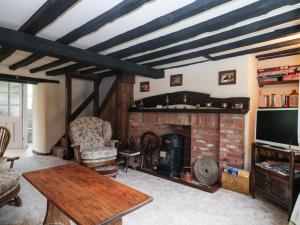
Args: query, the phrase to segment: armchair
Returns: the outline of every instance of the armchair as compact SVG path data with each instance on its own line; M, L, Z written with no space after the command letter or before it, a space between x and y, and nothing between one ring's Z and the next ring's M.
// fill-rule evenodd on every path
M75 159L78 163L104 175L115 176L117 173L116 159L117 157L117 150L116 145L117 141L111 140L112 136L112 131L111 124L108 122L96 117L82 117L71 122L69 127L69 131L72 145L70 146L74 148Z
M3 157L5 151L7 147L11 137L10 133L8 129L4 127L0 127L0 208L6 204L12 202L14 202L17 207L21 206L22 202L18 194L20 190L20 183L19 185L20 176L13 168L14 161L20 158L19 157L9 158L7 158ZM7 168L7 162L10 162L10 168Z

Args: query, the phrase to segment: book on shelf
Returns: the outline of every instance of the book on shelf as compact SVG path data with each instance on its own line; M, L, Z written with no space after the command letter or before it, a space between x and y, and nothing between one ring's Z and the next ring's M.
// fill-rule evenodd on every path
M257 70L257 77L260 78L277 77L283 77L285 76L299 74L300 72L300 65L295 65L297 66L286 66L270 68L265 69L261 69Z
M249 173L248 171L236 168L227 166L224 166L223 171L223 172L238 176L249 178Z

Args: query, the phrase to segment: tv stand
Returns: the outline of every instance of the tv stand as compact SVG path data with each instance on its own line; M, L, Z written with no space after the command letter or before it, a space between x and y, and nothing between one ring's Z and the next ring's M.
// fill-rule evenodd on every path
M296 200L300 190L300 173L296 173L295 164L296 159L300 161L300 152L289 149L281 149L277 147L255 143L252 144L251 169L251 185L250 192L252 197L255 198L256 193L260 194L264 197L288 210L289 215L291 214ZM266 161L270 162L279 163L283 163L288 166L288 172L284 174L277 171L262 167L261 162L266 162Z

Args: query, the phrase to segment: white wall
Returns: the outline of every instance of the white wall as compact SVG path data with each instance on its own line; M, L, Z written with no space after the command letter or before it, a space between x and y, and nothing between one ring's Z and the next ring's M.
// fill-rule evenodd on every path
M136 76L136 82L134 88L134 94L135 100L146 97L150 96L164 93L180 91L184 90L200 92L207 93L214 97L245 97L250 96L249 91L247 87L247 83L249 71L249 64L250 56L243 56L217 61L211 61L199 64L189 66L185 67L177 68L166 70L166 77L163 79L152 79ZM231 70L236 68L237 74L237 85L228 85L218 86L218 71ZM183 86L175 87L170 87L170 75L174 74L183 74ZM150 92L140 92L139 87L141 81L150 81Z

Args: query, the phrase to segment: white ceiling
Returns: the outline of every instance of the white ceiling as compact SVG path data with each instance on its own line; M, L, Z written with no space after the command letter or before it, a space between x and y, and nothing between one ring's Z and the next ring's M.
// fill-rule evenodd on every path
M156 18L171 12L195 1L193 0L152 0L130 13L119 18L112 22L107 24L95 32L84 37L71 44L72 45L84 49L109 39L134 28L144 24ZM37 36L52 40L56 40L71 31L77 28L115 6L121 2L121 0L115 0L103 1L95 0L81 0L52 23L37 34ZM129 41L100 53L107 54L174 32L232 11L257 1L258 0L234 0L187 19L139 38ZM0 0L0 26L10 28L16 30L26 22L39 8L47 0L28 0L24 1L16 0ZM162 49L205 37L258 21L275 15L279 16L283 13L300 7L300 3L292 6L286 6L270 12L260 17L252 18L228 27L212 32L208 32L180 42L150 51L126 57L125 59L129 59L133 57ZM298 20L250 34L227 40L207 46L194 49L143 62L141 64L184 54L232 42L261 34L267 33L276 29L300 24ZM18 51L1 63L9 66L10 65L26 57L31 54ZM212 55L219 56L228 53L277 42L282 41L282 38L268 42L236 49ZM180 62L159 66L156 68L162 68L196 62L206 60L204 57L197 58ZM33 68L55 60L49 56L44 58L28 66L28 68Z

